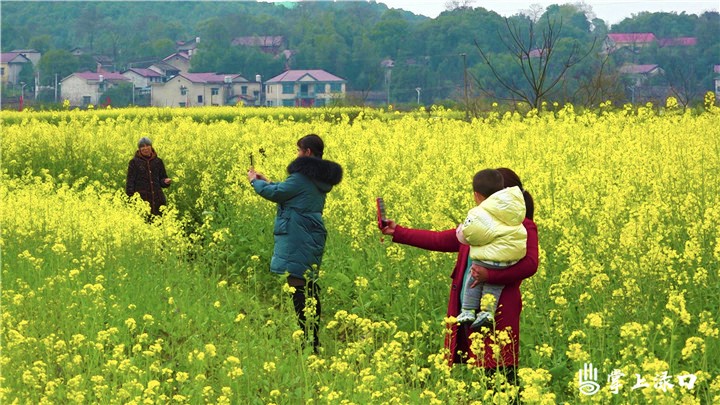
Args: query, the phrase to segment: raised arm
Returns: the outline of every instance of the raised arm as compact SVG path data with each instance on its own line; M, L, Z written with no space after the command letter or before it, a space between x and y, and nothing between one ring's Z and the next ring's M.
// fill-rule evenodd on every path
M296 195L301 191L302 187L300 183L299 175L293 174L288 177L285 181L277 183L266 182L265 180L257 179L252 182L252 185L257 194L268 200L278 203L283 203Z
M457 238L455 229L443 231L436 231L412 229L399 226L395 226L392 242L404 244L428 250L444 252L457 252L461 245Z
M527 251L526 256L514 265L506 269L498 270L488 269L486 282L490 284L495 284L504 285L514 283L529 277L535 274L538 268L539 258L538 235L536 224L530 220L526 219L522 222L527 231Z

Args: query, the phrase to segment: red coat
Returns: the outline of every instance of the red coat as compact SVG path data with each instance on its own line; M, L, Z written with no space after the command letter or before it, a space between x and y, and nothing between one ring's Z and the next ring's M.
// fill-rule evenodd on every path
M477 364L486 368L495 368L502 366L518 366L519 342L519 323L522 306L520 287L522 280L536 273L538 266L538 240L537 227L533 221L527 218L522 222L528 233L526 256L513 266L502 270L488 270L488 283L504 285L499 301L496 316L496 330L500 331L510 327L512 342L502 348L502 362L498 363L493 357L490 337L485 338L484 361ZM458 242L455 229L440 231L417 230L396 226L393 238L394 242L413 246L429 250L445 252L458 252L458 257L451 277L452 279L447 315L455 317L460 313L461 290L469 252L469 247ZM476 358L470 349L467 327L455 325L448 326L451 331L446 337L445 346L449 351L448 360L450 364L465 362L457 352L468 353L472 359Z

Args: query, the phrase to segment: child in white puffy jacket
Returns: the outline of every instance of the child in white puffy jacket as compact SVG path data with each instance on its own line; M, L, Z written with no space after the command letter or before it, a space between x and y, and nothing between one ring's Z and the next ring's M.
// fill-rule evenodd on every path
M458 226L456 233L459 241L470 246L469 262L491 269L504 269L516 263L526 255L527 232L522 223L525 217L525 204L522 192L518 187L504 188L502 175L495 169L486 169L477 173L473 179L474 198L478 205L470 210L464 222ZM459 323L472 323L470 328L473 332L493 320L496 305L483 308L476 314L482 297L486 294L494 295L496 304L504 287L502 285L482 284L472 287L474 280L467 268L462 297L462 311L457 318Z

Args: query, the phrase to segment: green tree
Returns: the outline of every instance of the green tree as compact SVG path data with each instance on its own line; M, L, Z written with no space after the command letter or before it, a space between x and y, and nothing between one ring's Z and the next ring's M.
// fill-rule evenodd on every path
M390 10L383 14L381 20L370 30L370 37L376 44L381 55L392 58L396 58L402 45L401 38L407 38L409 31L409 24L402 16L400 12L396 10Z
M133 100L133 85L130 83L119 83L109 88L99 97L99 104L104 105L109 105L113 107L125 107L131 105Z
M52 36L46 34L42 34L44 35L40 35L32 37L29 42L28 45L30 49L34 49L42 53L46 52L53 48L53 41Z
M64 78L73 73L78 69L78 59L68 51L64 50L50 50L42 56L38 65L39 70L41 73L41 85L49 85L54 84L54 75L57 74L60 79Z

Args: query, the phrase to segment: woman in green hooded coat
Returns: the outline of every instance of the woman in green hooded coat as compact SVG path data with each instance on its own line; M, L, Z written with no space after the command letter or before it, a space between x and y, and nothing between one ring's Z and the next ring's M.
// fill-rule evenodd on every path
M318 322L321 310L319 295L319 287L316 282L324 251L327 234L322 217L327 193L342 180L342 167L337 163L322 159L325 144L318 135L308 134L297 141L298 157L286 168L289 175L283 182L272 183L267 177L251 168L248 173L248 178L256 193L266 199L277 203L277 211L274 227L274 249L271 261L271 271L277 274L288 275L287 283L295 289L292 297L299 324L306 334L313 330L313 348L316 353L319 346L318 334L319 326ZM312 325L306 325L305 307L307 298L314 298L316 302L316 317Z

